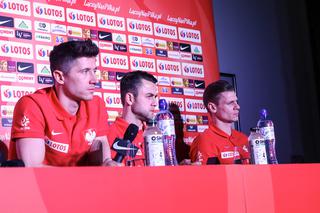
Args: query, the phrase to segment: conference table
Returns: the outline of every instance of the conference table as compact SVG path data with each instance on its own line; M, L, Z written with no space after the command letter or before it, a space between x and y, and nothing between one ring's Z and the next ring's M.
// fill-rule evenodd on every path
M133 212L232 212L239 213L246 212L259 213L264 212L268 213L277 212L320 212L320 164L282 164L278 165L219 165L197 166L155 167L71 167L49 168L0 168L0 212L94 212L124 212L128 213Z

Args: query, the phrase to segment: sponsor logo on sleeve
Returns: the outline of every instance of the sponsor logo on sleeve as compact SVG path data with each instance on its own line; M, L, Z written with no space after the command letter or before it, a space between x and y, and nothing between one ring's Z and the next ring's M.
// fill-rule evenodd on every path
M95 27L96 26L96 22L95 13L76 9L66 8L66 12L67 22L77 24L89 26Z
M191 48L190 44L180 43L180 51L185 52L191 52Z
M59 143L61 142L56 142L47 138L45 140L46 147L47 146L52 149L56 151L64 153L68 153L69 148L69 144Z
M12 17L0 16L0 26L9 27L14 27L14 19Z
M34 2L33 5L33 13L34 17L40 18L57 21L61 21L63 22L65 21L65 17L64 8L59 6L55 6L41 3Z
M199 43L201 43L201 37L200 32L199 30L195 30L191 29L178 27L179 40L186 41L194 42Z
M13 0L1 0L0 3L0 12L3 13L16 14L14 15L30 16L31 14L30 3L29 1Z

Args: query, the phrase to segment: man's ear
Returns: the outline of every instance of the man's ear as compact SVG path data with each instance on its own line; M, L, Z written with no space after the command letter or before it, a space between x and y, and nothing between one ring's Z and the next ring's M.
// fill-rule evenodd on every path
M64 84L64 77L63 72L59 70L55 70L54 72L53 70L53 76L55 80L58 84Z
M126 92L125 99L126 104L130 106L134 103L135 99L134 95L132 93L128 92L127 94Z
M211 113L216 113L217 109L217 105L211 102L209 102L208 105L208 111Z

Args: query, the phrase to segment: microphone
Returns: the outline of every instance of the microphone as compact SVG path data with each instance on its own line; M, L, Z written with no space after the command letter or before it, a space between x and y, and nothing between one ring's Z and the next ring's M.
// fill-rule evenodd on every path
M137 125L131 123L126 130L124 134L123 139L116 138L112 146L112 149L116 151L117 153L113 160L119 163L121 163L129 151L129 157L134 157L136 154L139 148L132 144L132 142L135 138L137 135L139 128Z
M14 159L16 160L11 160L5 161L1 163L0 167L25 167L25 165L23 161L18 159Z

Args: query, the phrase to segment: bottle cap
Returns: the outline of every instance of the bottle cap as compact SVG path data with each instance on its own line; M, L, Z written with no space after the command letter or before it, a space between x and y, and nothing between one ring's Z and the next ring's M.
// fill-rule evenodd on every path
M164 99L159 99L159 109L162 110L167 110L168 105L167 104L166 100Z
M265 109L261 109L260 112L260 117L266 119L267 117L267 110Z
M148 119L146 122L146 123L148 126L152 126L157 124L157 121L154 119Z

